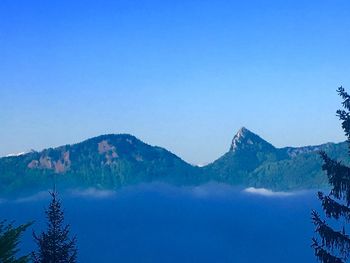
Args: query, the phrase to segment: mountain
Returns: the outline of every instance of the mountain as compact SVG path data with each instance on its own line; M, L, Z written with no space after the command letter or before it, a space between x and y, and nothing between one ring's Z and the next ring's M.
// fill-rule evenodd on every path
M162 148L148 145L133 136L125 134L113 135L99 136L74 145L67 145L56 148L46 149L40 152L32 152L16 156L0 158L0 194L7 194L18 191L34 191L47 188L52 187L53 183L53 179L64 188L71 187L95 187L104 189L109 188L115 188L126 185L159 180L175 184L184 184L190 182L195 182L198 177L198 168L188 164L172 153Z
M316 146L277 148L256 134L243 127L237 133L234 137L227 153L209 165L202 167L193 166L187 163L177 156L163 148L146 144L135 137L127 134L114 134L98 136L76 144L46 149L39 152L33 151L16 155L0 158L0 197L16 193L23 195L52 187L54 180L60 188L78 188L93 187L103 189L113 189L123 186L145 182L158 181L179 185L197 185L211 181L216 181L230 184L246 186L261 187L277 190L290 190L323 187L327 186L327 178L321 170L322 162L317 152L321 150L326 151L330 156L346 163L350 163L347 143L329 143Z
M327 178L321 168L322 162L318 152L323 150L333 158L340 160L346 163L350 163L348 152L348 146L346 142L336 144L332 143L328 143L316 146L277 148L249 130L243 127L238 132L234 137L228 152L218 159L204 168L206 177L217 181L255 187L262 187L277 190L291 190L311 188L327 187Z
M247 129L243 126L234 137L228 152L218 159L204 168L205 171L208 177L213 177L217 180L234 184L241 184L245 183L249 175L258 167L264 163L269 162L275 162L287 157L285 153L277 149L271 144L264 140L260 137Z

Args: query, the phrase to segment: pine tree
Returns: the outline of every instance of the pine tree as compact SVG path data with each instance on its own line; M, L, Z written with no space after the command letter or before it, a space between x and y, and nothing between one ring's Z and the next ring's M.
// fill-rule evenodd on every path
M54 189L54 191L50 193L52 198L51 202L48 208L45 212L48 220L48 228L46 232L42 232L38 237L35 233L33 233L34 239L38 247L38 251L32 253L32 258L35 263L75 263L77 258L76 237L70 238L69 236L70 228L69 224L64 226L64 213L62 210L60 201L57 197L57 193Z
M31 224L31 223L26 224L18 226L19 227L14 227L12 223L6 225L6 221L1 221L0 224L0 263L24 263L29 262L30 257L29 255L16 258L16 255L19 251L18 247L20 240L20 238L24 232Z
M323 164L322 168L327 174L331 190L328 196L321 192L318 193L318 197L321 202L322 208L329 221L324 220L316 211L312 211L312 218L318 238L312 238L313 243L312 246L318 260L323 263L342 263L348 261L350 253L350 237L346 232L346 228L350 221L350 168L339 161L331 159L325 152L321 152L321 156L323 160ZM344 109L337 111L337 115L341 121L343 129L347 138L347 141L350 148L350 96L341 86L337 91L343 100L342 105Z

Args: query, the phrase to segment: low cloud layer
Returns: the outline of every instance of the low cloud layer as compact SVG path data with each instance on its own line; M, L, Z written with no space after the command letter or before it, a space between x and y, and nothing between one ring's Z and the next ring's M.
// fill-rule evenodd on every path
M236 193L237 193L237 189L234 187L226 184L214 183L209 183L203 185L190 188L193 195L198 198L215 197L224 197L231 196Z
M48 189L47 191L42 191L30 196L16 199L15 202L19 203L28 202L33 202L41 200L48 199L50 197L50 193Z
M295 195L297 193L289 192L275 192L271 190L263 188L258 188L250 187L243 190L243 192L250 194L259 195L269 197L286 197Z
M166 195L176 196L177 195L189 195L195 198L202 198L206 199L217 198L221 199L226 198L231 198L235 196L246 195L270 197L289 197L298 195L306 192L283 192L281 191L277 192L264 188L258 188L250 187L245 189L239 188L225 184L214 183L210 183L199 186L191 187L177 187L166 184L158 183L153 183L151 184L144 184L136 186L124 188L118 192L118 196L128 195L132 195L136 192L144 192L142 193L154 192ZM89 188L85 189L73 189L60 193L67 198L72 197L84 198L105 199L117 197L117 191L111 190L105 190L94 188ZM50 194L48 189L47 191L43 191L33 195L13 200L0 199L0 204L5 203L9 201L18 203L31 202L50 199Z
M108 190L101 190L94 188L87 188L89 189L79 190L73 190L72 193L73 196L87 197L96 198L107 198L112 197L116 195L116 191Z

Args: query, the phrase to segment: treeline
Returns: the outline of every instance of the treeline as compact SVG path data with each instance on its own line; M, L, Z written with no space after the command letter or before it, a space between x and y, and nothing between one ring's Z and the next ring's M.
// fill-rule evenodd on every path
M33 242L35 242L37 246L37 250L32 252L27 255L19 256L20 249L19 248L20 240L23 234L34 222L30 222L19 226L15 226L14 223L6 221L7 220L0 221L0 263L25 263L29 262L40 263L73 263L77 262L76 236L70 237L70 227L68 224L64 224L64 213L62 209L60 200L58 198L56 190L50 192L51 197L51 201L45 212L47 220L47 230L38 234L33 231Z

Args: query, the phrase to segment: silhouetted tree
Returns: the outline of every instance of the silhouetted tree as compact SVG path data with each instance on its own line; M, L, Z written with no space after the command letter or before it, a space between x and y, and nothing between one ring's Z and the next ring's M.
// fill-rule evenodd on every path
M346 166L342 162L331 159L325 152L321 152L321 156L324 162L322 168L327 174L331 190L328 196L321 192L317 193L326 217L334 220L327 222L315 211L312 211L312 220L315 226L315 231L318 235L318 238L312 238L313 243L312 245L316 256L321 263L338 263L347 262L350 254L350 237L346 232L346 227L350 221L350 167ZM337 115L340 119L342 123L342 127L344 131L350 147L350 96L341 86L337 91L343 100L342 105L344 109L337 111Z
M31 223L26 224L18 226L19 227L14 227L12 223L8 224L4 221L0 221L0 263L24 263L29 262L30 255L24 256L17 258L16 255L19 251L18 247L21 237L24 232L31 224Z
M33 234L35 241L38 246L38 251L32 253L32 258L35 263L75 263L77 258L76 237L70 238L69 236L70 228L69 224L64 226L64 212L62 211L61 204L57 197L57 193L54 189L54 191L50 193L52 198L51 202L48 208L45 212L48 220L48 228L46 232L42 232L38 237L34 232Z

